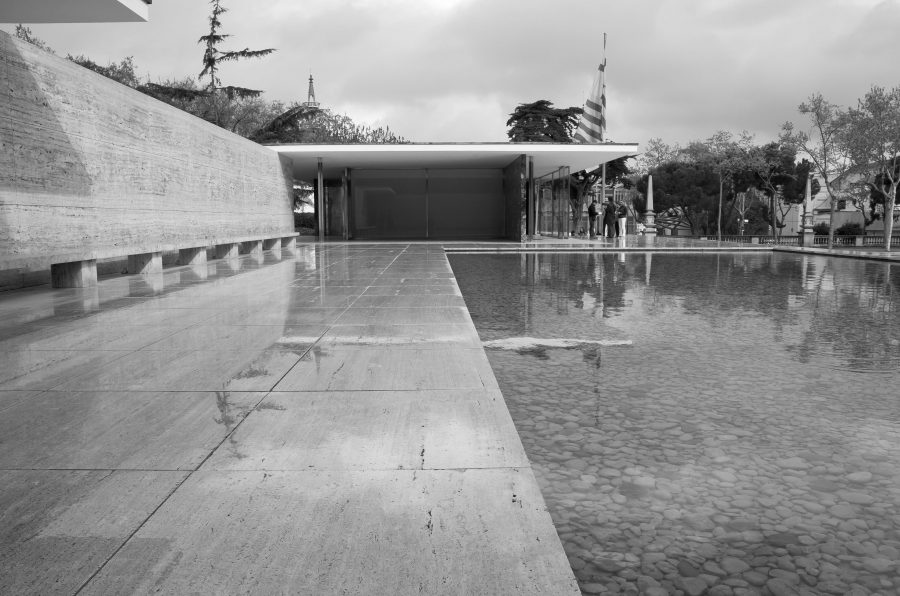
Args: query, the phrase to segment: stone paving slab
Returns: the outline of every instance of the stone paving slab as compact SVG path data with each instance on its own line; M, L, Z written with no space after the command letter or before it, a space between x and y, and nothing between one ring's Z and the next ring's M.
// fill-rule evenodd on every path
M29 290L0 296L0 359L0 594L245 593L371 594L466 593L578 594L578 589L488 361L441 247L395 243L310 246L279 259L243 257L230 264L210 263L206 279L167 275L157 281L134 276L102 280L96 290Z
M243 417L263 399L266 393L209 392L48 391L20 400L3 411L0 426L3 448L0 452L0 469L121 469L192 470L201 464Z
M501 394L496 391L448 391L271 392L203 466L201 470L318 470L468 469L494 467L528 467L528 462Z
M0 593L12 595L37 595L74 594L126 541L187 476L185 472L119 471L0 470Z
M429 349L411 350L389 346L369 346L361 348L314 348L300 359L284 376L274 389L278 391L305 391L388 390L411 391L434 389L497 389L496 383L489 363L482 349L436 346Z
M270 594L579 594L561 549L545 546L559 543L530 470L506 469L482 470L371 471L363 472L195 472L91 581L81 594L146 593L185 594L237 593Z

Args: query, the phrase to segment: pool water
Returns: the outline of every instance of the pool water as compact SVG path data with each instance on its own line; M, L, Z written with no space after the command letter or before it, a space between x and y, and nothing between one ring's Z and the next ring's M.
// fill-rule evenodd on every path
M670 253L450 255L451 265L487 352L576 576L583 592L664 595L897 594L900 584L900 266L885 263L779 253L674 254Z

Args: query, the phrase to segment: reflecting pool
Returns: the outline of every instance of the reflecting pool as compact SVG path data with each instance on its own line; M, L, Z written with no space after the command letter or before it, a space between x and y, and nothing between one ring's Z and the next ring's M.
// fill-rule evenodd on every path
M816 594L897 594L900 587L900 266L875 262L778 253L735 254L598 253L586 254L450 255L450 261L541 486L564 547L584 593L749 595Z

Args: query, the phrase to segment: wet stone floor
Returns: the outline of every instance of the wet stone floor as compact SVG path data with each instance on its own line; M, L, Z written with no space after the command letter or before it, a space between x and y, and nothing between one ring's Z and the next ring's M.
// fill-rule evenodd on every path
M451 256L451 263L583 593L668 595L900 594L900 338L900 268L889 264L778 254L734 255L671 255L649 254Z

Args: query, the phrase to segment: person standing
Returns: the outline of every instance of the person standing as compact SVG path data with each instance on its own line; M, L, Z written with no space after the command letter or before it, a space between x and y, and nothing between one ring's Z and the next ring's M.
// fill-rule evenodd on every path
M603 219L604 235L610 238L615 237L616 219L616 210L612 201L609 201L606 206Z
M617 226L617 236L622 236L623 238L626 234L627 227L627 209L623 201L618 203L617 210L616 214L618 219Z
M597 231L597 222L598 210L597 199L593 198L591 203L588 208L589 224L589 235L591 239L595 238Z

